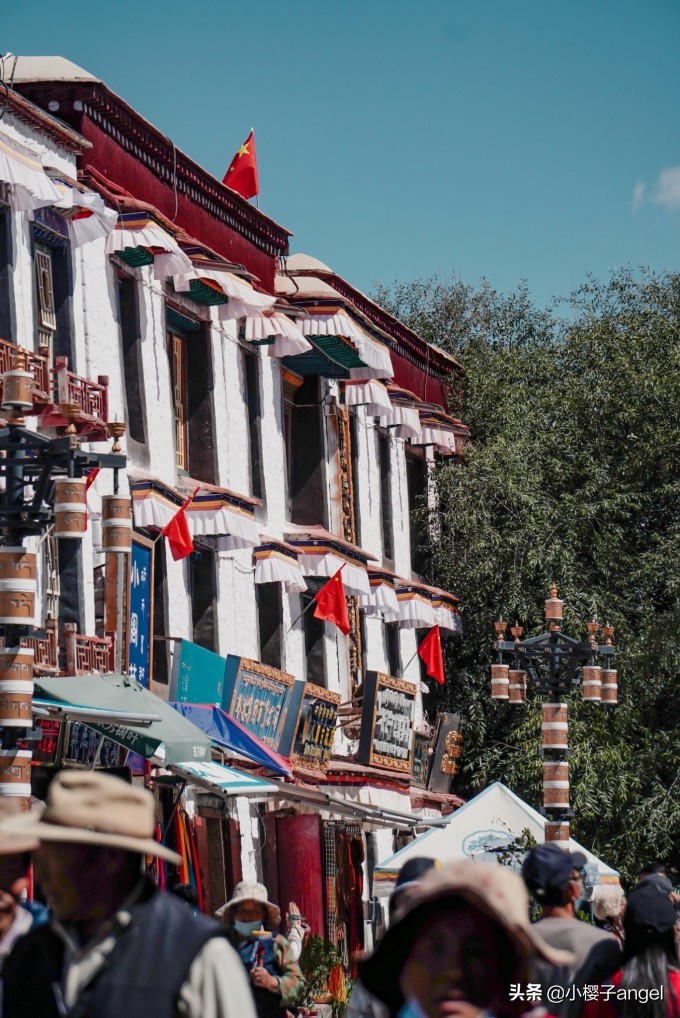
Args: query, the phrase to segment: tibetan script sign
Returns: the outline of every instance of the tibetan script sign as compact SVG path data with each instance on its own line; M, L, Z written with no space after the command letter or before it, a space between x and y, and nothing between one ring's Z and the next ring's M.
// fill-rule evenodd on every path
M285 723L277 750L297 765L311 765L323 770L331 756L341 696L315 684L296 681L293 685Z
M412 769L413 715L417 689L412 683L376 672L368 671L365 678L359 751L359 763L410 774Z
M277 748L286 716L292 688L295 682L294 676L246 658L229 655L226 660L225 678L222 705L227 712L271 748Z
M446 793L450 791L452 780L459 770L459 760L462 750L463 737L460 733L461 722L459 715L447 713L441 713L437 715L434 741L434 750L431 769L428 782L428 788L432 791Z

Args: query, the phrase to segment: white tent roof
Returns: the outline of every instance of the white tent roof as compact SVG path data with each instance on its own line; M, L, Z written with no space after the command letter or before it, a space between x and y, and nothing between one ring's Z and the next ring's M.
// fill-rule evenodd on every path
M496 860L499 852L527 829L539 843L544 841L545 818L500 782L495 782L453 813L448 823L429 830L377 866L374 872L374 894L380 896L389 895L394 886L398 872L406 861L414 857L424 857L446 862L468 858L486 862ZM604 863L572 838L568 843L570 851L581 851L587 858L587 863L596 866L599 882L618 883L618 872Z

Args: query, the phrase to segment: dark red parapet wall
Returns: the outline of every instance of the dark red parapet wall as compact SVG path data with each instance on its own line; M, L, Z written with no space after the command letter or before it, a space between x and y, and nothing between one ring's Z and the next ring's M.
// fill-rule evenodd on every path
M398 385L414 394L422 402L440 404L446 411L449 407L449 397L457 379L436 377L426 372L421 365L414 363L394 349L390 352L394 373L394 382Z

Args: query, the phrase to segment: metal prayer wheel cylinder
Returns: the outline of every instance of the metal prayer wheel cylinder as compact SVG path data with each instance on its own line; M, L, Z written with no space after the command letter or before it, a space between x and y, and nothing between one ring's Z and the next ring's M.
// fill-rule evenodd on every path
M509 666L501 664L493 664L491 667L491 698L507 700L509 697Z
M103 496L102 501L102 551L107 552L130 553L132 541L132 502L130 498L115 496Z
M55 481L55 523L54 536L60 538L81 539L87 528L86 483L85 478L60 478Z
M9 727L32 728L32 706L33 682L1 681L0 686L0 728Z
M546 810L569 810L569 767L567 762L561 761L543 761L543 782L544 804Z
M561 622L563 618L564 601L557 597L557 588L553 586L550 592L550 598L545 601L545 617L547 621Z
M526 672L522 670L509 670L509 699L510 703L520 704L526 702L526 697L527 681Z
M568 733L567 704L559 702L560 703L543 703L542 708L542 748L564 750L568 749Z
M26 370L18 369L5 372L2 377L3 383L2 409L30 409L33 405L33 393L35 385L34 375Z
M0 547L0 624L31 625L34 619L37 588L36 566L36 555L28 552L21 546Z
M37 558L35 553L28 552L23 546L2 546L0 550L0 580L28 580L37 581Z
M10 749L0 749L0 795L7 796L18 796L29 797L31 793L31 752L26 750Z
M30 648L25 648L20 647L0 648L0 683L28 683L33 681L34 650Z
M548 821L545 823L544 834L545 842L568 842L570 837L570 826L568 821Z
M599 702L601 698L601 680L602 670L600 666L584 666L582 672L582 692L584 700Z
M618 690L617 671L614 669L602 669L601 703L605 703L614 704L618 703Z

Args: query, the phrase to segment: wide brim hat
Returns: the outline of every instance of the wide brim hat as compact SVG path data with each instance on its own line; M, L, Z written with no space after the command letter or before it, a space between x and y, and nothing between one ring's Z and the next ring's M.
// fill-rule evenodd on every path
M281 919L280 907L268 900L268 893L265 885L252 881L243 881L236 885L231 899L214 912L215 916L225 921L229 921L233 909L247 901L254 901L261 905L265 908L267 915L266 921L269 927L274 928L279 926Z
M404 887L399 897L392 923L372 955L360 963L360 976L366 988L378 998L393 1008L399 1008L401 1001L401 992L394 974L402 971L405 960L414 943L418 928L417 916L427 906L438 905L447 899L462 899L485 914L503 930L523 958L540 957L554 966L573 965L576 959L572 953L554 948L545 942L529 920L529 901L524 883L518 875L505 866L468 860L443 865L426 873L416 882Z
M12 796L1 796L0 801L0 824L13 817L27 817L31 816L38 819L44 808L44 804L37 799L32 798L28 800ZM37 849L39 842L37 838L17 836L0 832L0 856L29 853ZM26 803L28 808L24 809Z
M28 839L32 842L55 842L110 847L160 858L176 865L181 863L181 856L154 839L155 819L155 802L152 793L143 788L131 785L119 778L96 771L72 770L60 771L50 786L44 811L41 816L33 813L16 815L0 821L0 835Z

